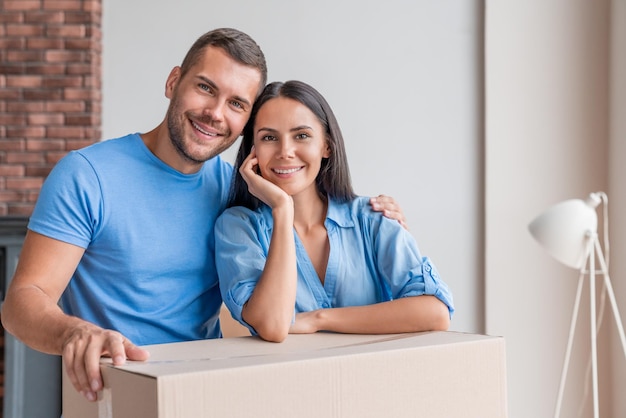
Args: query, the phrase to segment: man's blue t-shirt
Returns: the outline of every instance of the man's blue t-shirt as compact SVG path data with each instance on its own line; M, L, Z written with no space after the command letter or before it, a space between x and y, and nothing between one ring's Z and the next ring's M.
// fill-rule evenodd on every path
M108 329L117 330L138 345L154 344L220 337L219 314L221 299L214 259L214 224L217 217L224 209L232 174L232 166L217 157L205 163L199 172L187 175L174 170L149 151L137 133L122 138L107 140L68 154L56 165L46 180L29 223L29 229L46 236L84 248L85 253L60 301L64 311Z

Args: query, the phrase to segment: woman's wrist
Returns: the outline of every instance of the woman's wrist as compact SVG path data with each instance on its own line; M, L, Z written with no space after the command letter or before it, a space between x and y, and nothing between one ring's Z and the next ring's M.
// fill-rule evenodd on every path
M330 319L332 316L332 309L319 309L314 312L314 326L317 331L332 331L332 327L330 324Z
M294 210L293 201L289 195L286 200L280 204L272 207L272 216L276 219L286 219L293 223L294 215Z

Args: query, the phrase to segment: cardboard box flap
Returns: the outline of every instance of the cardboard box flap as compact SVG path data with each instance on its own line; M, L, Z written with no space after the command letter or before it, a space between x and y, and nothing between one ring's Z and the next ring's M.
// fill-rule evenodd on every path
M130 362L121 366L114 366L108 362L109 367L156 378L170 375L185 374L215 370L298 361L314 358L355 355L384 350L414 349L418 347L430 347L434 345L461 344L468 344L493 337L481 335L447 332L431 332L425 333L378 335L336 334L332 333L320 334L291 335L282 343L272 343L253 337L219 340L220 344L207 345L207 341L203 341L145 346L152 354L147 362Z

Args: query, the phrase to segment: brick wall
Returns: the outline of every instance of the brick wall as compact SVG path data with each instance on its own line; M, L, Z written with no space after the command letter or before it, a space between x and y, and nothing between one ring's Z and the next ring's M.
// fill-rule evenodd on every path
M0 0L0 131L0 215L30 215L42 182L52 167L67 151L81 147L100 139L101 123L101 0Z
M0 216L30 216L44 179L57 161L70 150L80 148L101 139L101 0L0 0ZM0 328L0 418L2 414L4 340L3 333Z

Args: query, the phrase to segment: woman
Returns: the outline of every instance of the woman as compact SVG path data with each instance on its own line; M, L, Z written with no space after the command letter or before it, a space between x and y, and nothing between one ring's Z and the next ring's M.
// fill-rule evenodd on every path
M310 333L320 331L351 333L398 333L448 329L454 307L451 293L428 258L422 257L414 239L399 223L371 210L367 198L355 196L352 188L342 135L334 115L326 101L313 87L298 81L269 83L255 103L237 156L229 207L216 222L216 261L223 299L234 318L265 340L279 342L289 333Z

